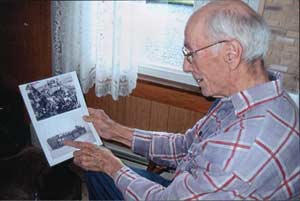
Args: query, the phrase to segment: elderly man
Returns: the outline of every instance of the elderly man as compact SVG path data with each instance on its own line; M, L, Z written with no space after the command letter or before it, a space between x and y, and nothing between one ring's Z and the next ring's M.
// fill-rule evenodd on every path
M116 141L131 147L133 151L150 159L161 165L176 168L176 172L172 181L166 181L156 175L146 175L138 170L134 171L126 166L107 149L86 143L76 142L66 142L66 144L80 149L74 153L74 162L78 165L87 170L87 181L91 199L169 200L194 199L231 200L236 199L275 199L284 200L299 197L300 183L299 128L299 110L283 88L278 74L265 71L263 59L268 47L269 31L263 19L242 1L214 1L196 11L190 18L185 29L185 37L183 51L185 57L183 70L192 73L199 85L204 96L210 96L220 98L210 111L183 135L161 132L153 132L127 128L113 121L101 110L90 109L90 115L83 118L88 122L92 122L102 138Z

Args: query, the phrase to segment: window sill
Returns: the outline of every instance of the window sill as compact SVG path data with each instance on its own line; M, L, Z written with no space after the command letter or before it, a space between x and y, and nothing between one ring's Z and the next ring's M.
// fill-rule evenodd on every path
M205 97L201 94L201 90L191 74L185 73L181 70L172 68L167 66L161 67L161 65L149 64L140 65L138 71L138 82L137 86L132 95L134 96L151 100L166 104L173 105L173 106L183 108L197 112L206 113L214 99Z
M133 92L132 96L138 97L173 106L197 112L204 114L208 111L214 99L210 98L206 98L199 93L199 88L197 92L191 90L185 89L181 86L181 88L170 86L171 82L168 81L168 85L167 85L161 81L155 80L152 78L147 80L140 78L138 80L137 86Z
M200 95L201 95L201 92L198 85L192 76L192 75L171 67L165 67L167 66L162 67L158 65L152 64L141 64L143 65L139 65L138 74L138 79L141 80L154 83L160 85L169 87L188 92L194 93Z
M193 94L202 96L201 91L198 87L185 84L173 81L155 77L148 75L142 74L138 74L138 79L140 82L149 83L159 86L185 92Z

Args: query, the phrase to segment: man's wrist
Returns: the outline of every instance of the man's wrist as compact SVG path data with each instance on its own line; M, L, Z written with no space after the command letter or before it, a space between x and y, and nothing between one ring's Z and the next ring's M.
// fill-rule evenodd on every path
M120 159L118 159L119 161L118 164L117 162L115 166L114 164L114 167L110 169L110 172L109 170L108 174L111 178L115 178L114 177L117 173L118 171L122 169L125 165L120 161Z
M121 143L129 147L130 149L132 145L133 132L133 129L131 128L126 127L121 125L118 125L116 131L115 129L115 134L113 140Z

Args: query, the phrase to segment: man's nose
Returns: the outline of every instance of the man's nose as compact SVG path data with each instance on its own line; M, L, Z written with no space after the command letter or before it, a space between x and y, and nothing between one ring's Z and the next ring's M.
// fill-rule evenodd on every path
M184 59L183 64L183 71L187 73L194 71L193 70L192 64L191 64L186 60L188 59Z

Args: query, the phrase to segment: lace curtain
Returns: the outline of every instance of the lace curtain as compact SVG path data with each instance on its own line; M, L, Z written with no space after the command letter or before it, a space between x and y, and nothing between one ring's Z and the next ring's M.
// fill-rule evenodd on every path
M84 94L95 84L95 92L98 97L111 94L114 100L118 100L118 96L124 96L129 95L136 85L137 75L137 63L136 59L138 54L134 39L135 30L132 21L133 17L132 4L125 1L51 1L52 23L52 61L54 74L59 74L76 70Z

